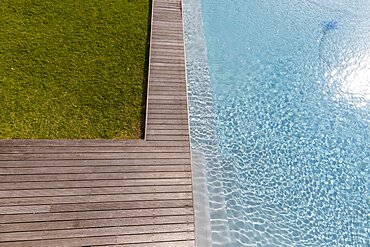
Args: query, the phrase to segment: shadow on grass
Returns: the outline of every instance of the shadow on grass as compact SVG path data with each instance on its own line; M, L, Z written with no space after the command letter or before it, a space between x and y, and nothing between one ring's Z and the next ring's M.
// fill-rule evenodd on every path
M146 115L147 93L148 87L149 69L150 49L151 26L151 25L153 1L150 1L149 11L148 26L146 51L145 60L145 65L143 68L144 76L143 85L142 102L142 106L140 122L140 129L141 131L140 138L143 139L145 138Z

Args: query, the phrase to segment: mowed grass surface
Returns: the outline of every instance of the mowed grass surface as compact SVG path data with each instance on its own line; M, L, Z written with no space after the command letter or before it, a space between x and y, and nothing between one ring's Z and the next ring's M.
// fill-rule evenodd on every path
M127 139L140 138L144 118L145 84L147 73L147 57L150 10L150 0L1 0L0 6L0 138L44 138L53 139L76 138L122 138Z

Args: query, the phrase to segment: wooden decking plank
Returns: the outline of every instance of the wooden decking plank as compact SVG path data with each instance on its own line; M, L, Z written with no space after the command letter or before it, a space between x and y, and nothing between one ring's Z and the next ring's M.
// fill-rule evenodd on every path
M186 104L176 105L157 104L153 104L151 105L150 105L148 109L150 110L161 109L167 109L167 110L171 109L176 111L177 110L187 110L187 106ZM151 127L150 125L149 127Z
M187 118L187 113L175 113L171 114L165 113L164 114L158 113L149 113L150 115L149 114L150 119L181 119L186 120ZM0 154L0 158L1 160L2 156L6 156L8 155L10 156L12 154ZM158 155L163 154L165 153L158 153ZM170 156L173 157L175 156ZM163 156L165 156L164 154Z
M100 187L109 187L130 186L145 186L168 185L178 185L191 184L191 178L185 178L159 178L137 179L124 179L126 180L118 179L110 179L75 181L68 180L67 182L63 181L57 181L35 182L30 182L26 181L18 182L0 183L1 190L23 190L32 189L55 188L55 189L62 188L70 188L93 187L91 186Z
M178 63L176 62L181 61L181 59L177 58L165 57L161 58L157 57L159 58L154 58L151 60L155 63L160 63L170 65L168 64ZM154 75L150 74L152 75L149 77L158 78L163 78L163 75L158 74ZM183 75L184 76L180 76L179 75L180 79L185 80L185 76ZM176 79L178 77L176 76L175 76ZM172 77L175 77L173 76L172 74ZM168 78L170 75L167 77Z
M153 62L150 64L156 66L171 67L175 67L177 68L182 66L185 65L185 60L184 62L174 63L169 64L169 63Z
M182 13L180 8L176 5L172 5L166 4L157 3L153 5L155 7L157 11L153 14L166 13L175 13L173 14L181 15ZM180 17L178 16L177 16L178 18Z
M61 204L51 205L50 212L61 212L96 211L118 210L137 209L149 209L168 208L172 208L176 207L183 208L192 208L193 204L193 200L160 200L156 201L138 201L112 202L90 203L81 203Z
M47 188L43 189L25 190L10 190L0 191L0 198L17 198L40 197L63 196L73 196L77 195L81 196L94 195L108 195L117 194L152 193L163 193L186 192L191 192L191 185L179 185L157 186L147 187L149 186L139 187L110 187L88 188L80 188L58 189L51 189Z
M173 45L169 45L153 44L152 46L153 52L159 51L158 52L162 51L167 52L173 51L171 52L184 52L183 47L178 45L174 46ZM171 67L179 68L183 68L184 67L179 64L175 64L175 65ZM161 67L161 65L157 65L152 63L149 65L152 67Z
M166 58L170 58L168 59L173 58L171 59L176 60L176 63L181 64L183 64L184 60L180 58L183 57L181 53L181 55L174 56L170 57L172 56L168 56L165 54L160 54L162 55L153 56L152 60L155 64L156 62L156 60ZM163 41L162 40L161 38L153 37L155 39L153 40L159 43ZM168 38L163 38L163 40L167 40L168 44L170 44L170 42L168 42ZM174 42L171 44L178 44L178 42Z
M156 85L171 86L183 86L183 80L185 80L185 78L180 79L176 77L165 77L157 75L158 76L152 77L151 78L151 85L158 86Z
M178 70L173 70L155 69L151 69L151 78L155 78L160 77L160 78L165 77L172 77L176 76L177 78L181 77L183 80L185 77L185 71L177 69ZM172 57L169 54L168 56L158 57L159 58L164 58L164 59Z
M167 49L155 48L157 49L152 49L151 54L152 55L159 55L163 56L164 55L169 55L184 56L184 50L182 49ZM152 68L155 66L150 67ZM183 69L182 67L181 69Z
M155 3L154 6L156 9L156 10L153 14L153 16L159 15L159 17L164 16L161 14L165 14L165 13L169 14L173 14L178 15L170 21L177 21L180 19L181 21L181 14L182 16L181 8L175 5L171 5L158 3ZM155 21L158 21L158 18L155 18Z
M153 142L140 140L140 142L135 142L132 144L128 144L127 142L115 141L105 142L101 143L100 140L91 142L87 140L83 142L79 141L72 140L68 141L62 140L9 140L9 145L5 145L1 146L1 149L7 147L72 147L76 148L83 147L98 147L107 148L114 147L112 148L129 147L171 147L186 146L189 144L186 142L180 142L176 141L166 142Z
M187 109L178 110L180 109L175 110L171 109L173 110L167 109L150 109L150 114L174 114L178 115L179 113L182 114L187 114Z
M177 87L181 87L183 84L179 81L175 79L171 78L154 78L153 77L151 86L164 86Z
M150 79L154 79L153 80L157 79L163 80L170 79L170 81L176 82L180 83L179 82L183 84L183 82L185 79L186 78L185 73L181 72L178 72L174 73L170 72L166 73L166 71L162 71L161 73L152 74L150 75ZM166 60L170 62L171 63L176 62L177 59L171 60L164 58L163 57L162 61Z
M184 51L184 47L178 42L174 44L175 43L167 42L159 42L154 40L153 39L152 44L153 49L157 49L159 48L168 50L179 51ZM181 28L182 27L176 28L168 28L168 25L163 25L165 26L161 27L158 25L158 29L156 29L156 35L162 35L164 36L169 34L178 33Z
M111 245L117 243L117 236L92 236L94 237L83 238L53 239L34 241L30 240L24 241L2 242L0 237L0 247L59 247L63 246L80 247L85 246L104 245Z
M178 63L180 66L182 62L181 59L174 57L170 55L163 55L165 56L157 57L154 60L153 58L153 62L157 62L170 64L174 64ZM178 77L182 80L184 79L185 71L186 70L178 69L177 71L171 70L166 70L162 69L161 71L158 70L154 72L156 73L152 73L154 71L151 71L151 75L151 76L164 75L162 74L175 75L179 75L182 77ZM176 74L173 73L176 72Z
M171 95L180 96L184 95L185 92L186 94L186 89L182 89L168 90L163 90L160 89L156 90L152 90L149 95Z
M178 172L159 172L137 173L101 173L79 174L48 174L26 175L0 175L0 179L1 183L8 182L14 182L31 181L35 182L46 181L71 181L94 180L121 179L142 179L165 178L182 178L191 177L190 172L182 172L176 171Z
M181 42L183 42L183 40L179 38L174 38L168 39L167 37L159 36L158 37L154 37L152 38L152 42L159 44L176 45L181 45ZM153 56L151 59L155 59L157 57ZM154 60L150 60L152 61Z
M156 208L152 209L140 209L118 210L93 211L73 212L52 213L46 212L48 213L25 214L0 215L0 224L18 223L22 223L54 221L64 221L84 219L98 219L121 218L141 218L152 217L150 218L173 216L189 216L194 217L192 208Z
M152 90L150 94L148 95L165 95L170 96L168 95L177 96L182 96L185 92L185 90L176 90L170 91L156 90Z
M183 33L182 35L182 30L177 30L175 29L171 30L165 29L161 29L163 30L156 30L152 35L153 38L167 38L171 41L172 40L177 40L174 42L179 43L177 42L182 40ZM178 49L182 51L183 51L183 54L180 55L183 56L184 52L184 50L182 49ZM163 54L156 54L158 55L162 55L163 57ZM175 50L171 52L176 52L176 50ZM152 41L155 42L155 40Z
M167 20L163 20L166 22L178 22L182 24L181 18L182 20L181 13L181 8L176 8L178 9L172 8L170 7L172 6L166 6L159 3L155 3L154 6L155 10L152 15L154 18L152 18L154 23L161 21L160 18L162 15L160 14L172 14L176 15L176 16ZM158 16L158 18L156 18L154 17Z
M193 240L184 240L186 241L181 241L159 242L153 242L152 241L151 246L156 247L194 247L195 245L195 241ZM132 243L130 244L111 245L94 245L94 247L128 247L126 246L135 247L148 247L148 243Z
M173 54L173 56L182 57L184 57L184 49L181 49L181 46L177 45L177 47L174 47L173 44L169 45L162 45L155 43L162 38L166 38L169 40L177 39L177 37L181 35L179 31L173 31L175 30L170 31L166 30L168 31L159 31L153 35L154 40L153 41L155 45L153 50L152 51L151 55L154 56L165 56L168 54ZM174 44L178 44L177 40ZM162 51L164 53L159 53Z
M102 140L98 139L94 140L95 139L87 140L89 139L75 140L58 140L36 139L10 139L8 140L0 140L0 148L14 146L137 146L146 145L146 141L142 140Z
M178 66L173 66L174 63L176 64L176 61L167 66L164 65L160 66L161 65L153 66L151 68L151 74L159 74L163 73L172 74L176 73L185 74L185 69L180 67L181 64L178 64ZM180 59L176 58L179 55L168 53L164 53L162 57L157 57L160 58L175 58L180 61ZM153 62L155 61L153 58Z
M149 243L138 243L120 244L116 244L116 237L90 237L88 238L80 238L60 239L52 240L32 241L12 242L4 243L0 243L0 247L28 247L32 246L43 247L53 247L70 246L81 247L85 246L98 247L98 246L105 247L129 247L127 246L134 247L148 247L148 244ZM164 241L156 242L152 242L149 246L154 247L191 247L195 246L194 240L185 240L183 241L174 241L166 242L168 241L162 242Z
M170 11L162 10L155 11L159 13L154 13L153 16L153 23L156 24L167 24L170 26L182 26L181 17L181 15L178 15L174 12L172 12L173 16L172 18L161 18L161 16L157 14L170 14L172 13ZM159 18L156 18L157 17Z
M151 68L152 71L155 72L155 70L159 70L172 71L182 71L183 69L180 65L176 66L171 66L159 65L155 65L157 66L152 65ZM182 85L186 87L186 86L183 82Z
M161 11L161 12L154 15L154 17L156 20L156 22L165 22L170 25L173 23L176 24L180 24L182 23L176 20L172 20L176 18L181 18L181 14L174 12L165 11ZM152 31L155 32L155 29Z
M155 56L159 55L162 56L167 53L171 53L176 55L177 56L184 56L185 52L184 47L180 45L172 46L174 45L162 45L154 43L152 44L151 55ZM163 31L159 31L155 34L159 35L164 34L162 35L172 34L176 34L181 32L183 31L169 30L161 30ZM155 66L155 64L150 64L150 66Z
M168 93L173 92L180 91L184 94L186 95L187 93L187 91L180 83L173 80L165 81L158 79L157 79L152 83L151 88L152 86L151 90L154 91L161 91L166 90ZM147 107L149 108L152 106L150 105Z
M170 224L190 224L194 223L193 215L183 215L179 216L167 216L155 217L151 216L147 217L133 217L121 218L117 217L113 218L86 219L70 220L50 221L38 222L14 223L9 223L0 225L0 234L16 232L37 231L63 230L70 229L96 228L103 227L120 227L125 226L156 225L156 227L160 228L165 225Z
M189 152L189 147L185 146L180 146L176 147L170 146L144 146L132 147L128 146L124 147L87 147L61 146L44 147L36 146L20 146L16 147L4 147L0 148L0 154L16 154L39 153L149 153L147 152L156 153L166 153L175 152L173 153ZM167 110L153 110L153 112L161 112L165 113ZM181 113L187 113L183 110L180 110Z
M162 46L160 45L165 46L180 47L180 48L183 47L181 41L177 41L173 42L166 40L167 41L162 41L156 40L158 41L152 41L157 45ZM182 62L184 63L177 63L172 66L178 66L180 64L185 64L185 61ZM153 62L151 63L155 65L159 64L160 66L161 62Z
M150 99L153 100L163 100L161 99L166 100L182 100L186 101L187 99L187 97L183 95L165 95L149 94Z
M158 8L158 9L155 14L154 12L153 19L156 21L154 22L164 21L162 22L172 23L176 23L183 24L177 19L181 19L182 15L180 11L176 11L170 10L163 8Z
M183 36L181 36L182 33L180 32L181 26L178 26L177 28L169 29L170 28L166 28L176 22L166 22L168 23L163 22L162 24L157 24L155 25L153 30L152 35L155 35L160 33L164 33L161 38L165 38L168 34L172 35L176 35L178 39L183 39ZM164 21L167 17L169 19L174 17L168 16L164 18L161 20ZM170 38L169 41L172 41Z
M187 105L187 101L182 99L167 100L163 99L149 99L149 104L156 105ZM147 118L151 118L150 116Z
M156 3L154 6L155 7L157 11L153 14L164 13L172 13L180 15L182 14L181 9L176 5L172 5Z
M181 29L181 26L180 26L176 29L177 28L171 29L170 29L167 27L173 23L167 23L165 24L157 24L156 27L158 28L153 29L152 36L156 36L161 39L164 39L168 37L168 35L172 36L176 36L177 37L173 37L177 40L183 40L183 36L182 38L180 31L179 33L179 29ZM175 40L169 39L166 41L172 42ZM153 44L155 44L156 40L152 40ZM169 16L168 18L170 18Z
M131 244L143 244L147 246L162 246L161 243L170 241L174 243L180 243L183 241L181 240L193 242L194 238L194 232L190 231L182 232L176 232L156 233L150 234L150 233L135 235L109 235L107 232L107 235L92 236L88 235L88 231L85 231L85 235L89 236L87 237L61 238L56 236L52 239L35 240L31 240L12 242L0 242L0 247L28 247L33 246L44 247L77 246L90 246L101 245L105 246L107 245L126 244L130 246L134 246ZM102 233L106 233L103 230ZM62 246L61 243L65 243ZM83 233L78 233L81 235ZM155 245L157 243L160 245ZM97 233L97 230L94 231Z
M7 214L13 214L32 213L41 213L50 212L51 208L51 206L49 205L33 205L15 206L4 206L0 204L0 215Z
M62 159L66 160L75 159L91 160L98 159L106 159L104 160L113 159L136 159L140 158L151 159L174 158L185 158L189 156L185 153L155 153L146 152L142 153L63 153L57 154L53 153L33 154L0 154L0 160L4 161L19 160L35 160L42 159L55 160ZM160 118L177 119L177 116L172 116L162 115L164 117L154 114L149 117L152 118ZM179 115L180 117L183 115Z
M19 175L42 174L76 174L99 173L128 173L151 172L169 172L186 171L190 171L190 164L177 164L173 165L158 165L154 166L150 165L144 166L116 166L86 167L76 167L72 166L56 167L39 167L27 168L23 167L17 168L0 168L0 175ZM184 132L188 130L157 130L163 133L168 134L172 132L182 131Z
M173 31L182 32L183 25L179 22L175 22L169 23L165 21L154 21L152 25L152 31L161 30L168 30Z
M0 205L7 206L39 205L63 204L66 203L82 203L103 202L138 201L145 201L168 200L175 200L192 199L192 193L186 192L174 192L160 193L156 193L125 194L99 195L77 196L58 196L42 197L20 198L0 198Z
M155 32L153 33L152 40L153 43L156 44L164 43L173 45L180 44L183 42L183 38L179 35L174 34L176 33L171 33L167 32L166 34L163 34L161 29L161 31ZM155 58L155 56L153 56L150 58ZM160 55L162 55L161 53Z
M155 10L154 15L156 14L165 12L166 13L174 13L182 15L181 14L181 8L179 8L178 4L171 4L165 3L157 2L153 4L156 9L156 12ZM175 19L179 19L181 18L177 18Z
M160 135L154 134L156 135L147 135L147 139L150 140L156 140L160 141L169 140L189 140L189 137L186 135Z
M188 125L184 124L185 125L151 125L150 128L147 129L151 130L184 130L188 131Z
M112 202L101 202L79 203L68 203L48 205L28 205L5 207L0 207L0 215L19 214L28 214L45 213L52 212L56 213L67 212L76 212L99 211L124 210L137 209L149 209L172 208L192 208L193 204L192 200L178 199L180 200L161 200L153 201L155 200L145 201L134 201Z
M185 73L185 71L181 69L175 69L177 70L171 69L173 70L167 70L162 68L156 69L158 68L155 68L151 69L151 76L155 78L156 77L161 75L174 76L180 76L183 78L180 80L184 79ZM165 55L167 56L159 57L160 58L170 58L174 56L169 55Z
M148 122L148 123L157 125L160 124L175 125L184 124L188 124L188 121L184 119L155 119L157 118L150 119L149 117Z
M155 22L157 21L176 22L180 22L177 20L173 20L176 19L181 19L182 17L182 15L181 10L174 8L170 8L162 6L157 5L156 7L157 11L153 14L154 18L153 18Z
M187 94L187 92L183 86L178 82L172 79L168 80L155 79L155 81L153 81L151 86L153 90L153 91L162 90L162 88L169 88L168 92L169 91L173 91L182 90L184 94ZM150 104L148 108L152 106Z
M152 85L151 88L151 93L157 93L159 91L164 92L169 94L174 92L172 91L183 93L181 94L186 94L186 90L187 91L185 87L178 85L170 86L172 85L160 86L156 85ZM150 109L150 106L149 107Z
M155 81L160 79L161 80L171 79L173 82L182 83L180 84L184 85L185 77L186 79L185 73L180 72L176 72L176 74L171 73L173 72L166 73L166 71L164 70L160 73L150 74L150 76L149 76L151 80ZM162 61L167 60L168 63L171 64L175 62L176 62L177 59L170 60L165 58L163 58Z
M51 189L47 188L43 189L25 190L10 190L0 191L0 198L16 198L39 197L64 196L85 195L102 195L123 194L146 193L160 193L187 192L191 192L191 185L178 185L158 186L147 187L149 186L135 187L110 187L88 188L80 188L58 189Z
M176 73L163 71L160 73L151 74L150 77L151 78L156 79L154 78L160 79L164 79L168 78L172 79L176 78L178 80L185 80L185 72L179 72L177 71ZM177 59L158 58L160 59L170 61L172 62Z
M154 6L157 8L163 8L172 10L181 11L181 2L178 1L174 2L164 1L158 0L154 2Z
M133 236L135 235L125 236L118 236L117 238L117 242L120 243L126 243L124 244L131 243L151 243L161 241L171 241L190 240L194 240L194 232L188 231L185 232L171 233L151 234L149 235L139 235Z
M172 27L177 27L181 29L182 29L183 26L181 21L179 20L170 21L162 20L154 20L153 25L154 25L153 27L153 31L156 27L156 25L159 26L163 27L163 29L165 29L169 27L169 26Z
M148 132L149 136L150 134L163 135L183 135L187 136L189 133L189 131L187 130L149 130Z
M190 164L190 159L156 159L152 160L148 159L116 160L51 160L53 161L47 160L35 160L25 161L21 160L5 161L0 161L0 165L2 168L21 167L26 167L24 168L31 167L87 167L91 166L95 167L106 166L127 166L164 165L171 165ZM185 125L188 123L186 122L183 124Z
M178 73L177 75L176 75L169 73L168 74L164 72L162 74L150 75L150 79L153 79L153 81L159 81L157 80L166 81L175 82L180 83L184 81L186 77L185 78L185 74ZM173 61L170 61L170 63L173 63Z
M184 69L182 65L182 64L178 63L180 64L174 64L164 65L160 64L152 65L151 69L158 70L158 69L163 70L170 71L174 70L175 71L179 71ZM173 55L175 55L168 52L165 52L163 53L169 56ZM157 48L158 52L163 52L164 49L158 49ZM182 51L176 51L176 53L180 53ZM182 85L186 86L185 84Z
M157 104L174 105L183 105L181 104L187 105L187 99L183 97L175 98L156 98L150 97L148 100L149 103L152 104ZM150 113L149 111L148 114Z

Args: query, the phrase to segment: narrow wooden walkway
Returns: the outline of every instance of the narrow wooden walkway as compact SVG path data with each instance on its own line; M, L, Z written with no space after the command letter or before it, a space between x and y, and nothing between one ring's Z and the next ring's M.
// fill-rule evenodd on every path
M0 246L38 246L164 246L194 246L194 223L188 125L182 21L181 0L153 0L153 7L146 135L146 140L122 141L82 140L0 140Z

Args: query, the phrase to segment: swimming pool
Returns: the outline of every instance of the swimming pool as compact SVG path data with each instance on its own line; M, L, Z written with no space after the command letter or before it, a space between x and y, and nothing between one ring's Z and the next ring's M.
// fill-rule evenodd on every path
M221 1L205 0L184 0L187 71L193 164L197 176L196 194L203 199L198 204L198 225L202 224L211 232L202 240L216 246L370 246L370 199L369 195L370 181L370 2L366 0L259 0L225 0Z

